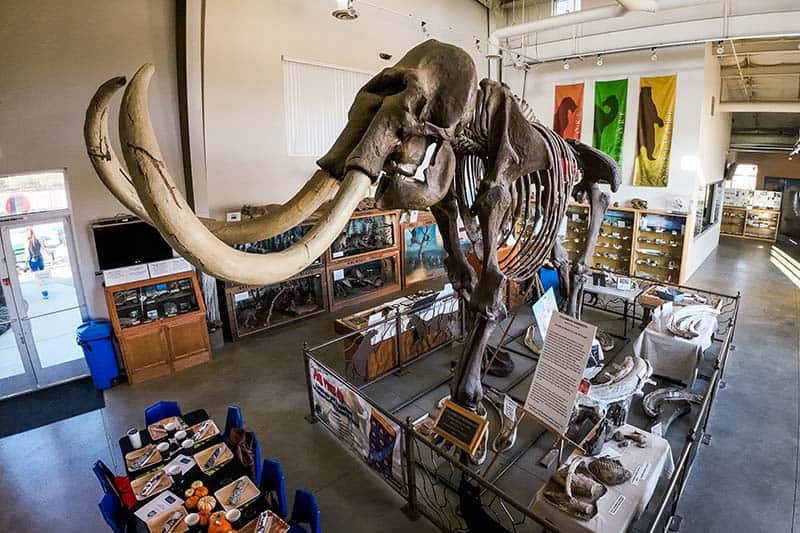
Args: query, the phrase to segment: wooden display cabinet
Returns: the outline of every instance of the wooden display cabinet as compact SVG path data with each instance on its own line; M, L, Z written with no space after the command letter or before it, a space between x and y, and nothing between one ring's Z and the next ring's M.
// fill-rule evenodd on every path
M118 339L129 383L136 383L157 377L167 375L210 360L211 353L207 327L204 301L194 272L184 272L105 288L105 296L113 329Z
M745 237L773 242L777 239L777 235L780 221L780 210L759 208L754 208L748 209L743 235Z
M329 263L346 261L368 256L383 251L399 249L399 211L384 211L371 209L354 213L343 230L328 250L327 259Z
M328 299L325 269L312 267L282 282L266 286L256 287L232 284L226 285L224 289L224 299L226 306L226 311L224 324L234 341L247 336L310 317L328 310Z
M672 213L664 211L643 210L638 212L638 219L632 256L632 270L635 276L671 283L683 283L688 250L687 238L693 234L690 224L692 219L689 215Z
M398 249L359 255L355 258L338 260L329 263L327 271L327 281L329 290L331 310L376 298L389 293L399 290L401 286L400 253Z
M744 235L745 224L747 217L747 207L731 206L723 206L720 231L722 235L736 236L740 237Z
M637 215L636 210L627 208L618 208L614 207L607 210L603 220L591 263L592 268L615 274L626 276L631 272L631 257L633 246Z
M588 225L590 210L588 206L582 204L570 203L567 208L566 217L567 217L565 238L562 242L563 246L568 254L570 261L574 261L581 248L585 245L588 229Z

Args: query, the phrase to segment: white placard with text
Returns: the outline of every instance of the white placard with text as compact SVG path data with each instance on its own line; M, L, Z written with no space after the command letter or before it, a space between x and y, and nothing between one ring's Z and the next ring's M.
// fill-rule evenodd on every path
M524 406L525 411L562 434L566 432L573 410L579 385L582 379L596 331L596 327L556 311L550 320L544 343Z

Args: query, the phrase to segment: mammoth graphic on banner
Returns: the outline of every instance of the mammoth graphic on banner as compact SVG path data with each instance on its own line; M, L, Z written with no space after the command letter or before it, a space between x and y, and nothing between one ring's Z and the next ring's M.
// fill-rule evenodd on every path
M338 437L377 471L398 481L403 479L401 456L402 450L402 432L400 427L377 411L340 379L312 360L309 360L309 369L312 387L315 415L333 431Z

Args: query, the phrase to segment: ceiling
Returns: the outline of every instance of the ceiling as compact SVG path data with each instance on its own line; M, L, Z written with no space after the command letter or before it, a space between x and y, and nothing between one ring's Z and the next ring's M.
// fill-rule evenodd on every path
M722 86L721 102L767 101L772 102L800 102L800 38L781 38L775 39L732 40L722 42L716 53L721 66Z

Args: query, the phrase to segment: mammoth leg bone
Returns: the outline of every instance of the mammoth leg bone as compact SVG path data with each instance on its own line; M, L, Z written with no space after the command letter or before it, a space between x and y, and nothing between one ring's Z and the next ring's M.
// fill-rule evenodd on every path
M610 203L610 196L600 190L598 184L594 182L588 185L588 192L590 207L590 218L585 245L579 253L572 265L568 307L567 312L572 316L577 318L578 308L578 298L584 274L589 273L589 263L593 256L603 218ZM576 187L586 187L582 181Z
M479 195L475 205L481 227L483 260L481 273L470 302L469 307L474 319L451 385L451 395L458 404L474 410L482 399L481 369L488 340L499 321L505 318L506 310L502 300L502 293L505 277L498 264L497 251L500 226L511 203L511 195L507 185L500 183L491 186Z
M451 190L440 202L431 206L431 211L441 232L444 248L447 253L445 260L448 277L454 288L462 297L468 305L477 279L473 268L468 262L460 243L457 224L458 214L458 207L456 199Z
M571 289L572 285L570 271L570 262L567 250L557 238L551 252L551 260L558 273L560 283L558 289L562 302L568 302L570 297Z

